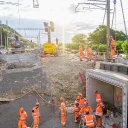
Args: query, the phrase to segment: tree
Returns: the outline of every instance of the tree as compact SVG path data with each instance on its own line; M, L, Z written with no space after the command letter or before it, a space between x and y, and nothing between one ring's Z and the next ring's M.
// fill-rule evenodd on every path
M107 37L106 39L107 31L107 27L104 25L100 25L100 26L95 29L97 30L94 30L91 34L90 32L89 36L87 40L90 42L92 43L90 44L106 44ZM122 41L126 40L126 35L121 31L116 31L112 29L110 29L110 35L113 36L114 39L116 36L116 40L118 40Z
M86 35L84 34L78 34L74 35L74 37L72 38L72 42L79 43L80 44L84 44L86 41Z

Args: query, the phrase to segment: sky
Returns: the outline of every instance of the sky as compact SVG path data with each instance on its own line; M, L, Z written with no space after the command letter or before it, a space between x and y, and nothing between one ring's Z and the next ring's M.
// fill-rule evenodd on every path
M87 0L37 0L39 4L39 8L33 8L33 0L4 0L7 2L20 3L20 5L19 6L6 4L2 5L0 3L0 16L5 17L8 21L15 18L24 19L37 19L41 20L52 21L56 24L60 25L63 28L65 37L63 37L66 41L70 40L70 42L74 34L81 33L83 33L88 34L88 33L93 31L98 25L102 24L103 20L104 12L104 10L95 9L89 9L89 8L93 7L94 8L94 6L90 5L80 5L76 10L83 11L83 7L87 7L88 9L84 10L84 12L80 12L75 13L75 8L78 4L79 3L90 2ZM119 30L125 31L123 22L123 18L121 9L120 0L117 0L116 9L116 28L115 25L115 21L113 26L114 30L115 28ZM123 4L124 11L127 27L128 29L128 15L127 17L128 11L128 0L122 0ZM111 0L111 10L114 7L113 0ZM19 27L22 26L22 22L19 21ZM112 20L112 15L113 9L111 12L111 18ZM106 25L106 17L105 20L104 24ZM44 27L42 22L42 28ZM105 4L104 6L101 7L105 7ZM68 36L68 37L66 36L67 34ZM68 38L67 40L65 39Z

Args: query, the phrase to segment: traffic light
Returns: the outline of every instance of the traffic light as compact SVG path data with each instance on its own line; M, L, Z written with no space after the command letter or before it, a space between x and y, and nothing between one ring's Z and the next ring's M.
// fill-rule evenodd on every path
M52 32L54 32L54 24L51 20L50 22L50 27Z
M46 22L44 22L45 32L48 32L48 23Z

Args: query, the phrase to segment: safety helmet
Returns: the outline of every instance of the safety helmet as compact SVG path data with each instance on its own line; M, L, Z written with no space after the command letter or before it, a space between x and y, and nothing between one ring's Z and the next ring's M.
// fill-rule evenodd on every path
M23 112L24 110L24 108L22 106L20 109L20 112Z
M84 94L80 93L77 95L82 97L83 95Z
M40 105L38 101L37 101L35 105L35 106L39 106Z
M87 108L86 107L85 112L89 112L89 109Z
M65 100L61 97L60 96L60 101L63 102Z

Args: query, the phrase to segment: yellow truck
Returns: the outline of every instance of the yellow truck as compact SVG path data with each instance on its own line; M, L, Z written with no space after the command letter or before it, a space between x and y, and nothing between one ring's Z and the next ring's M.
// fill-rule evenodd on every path
M43 46L43 52L44 54L48 54L56 56L57 54L57 49L56 44L52 43L44 43Z

